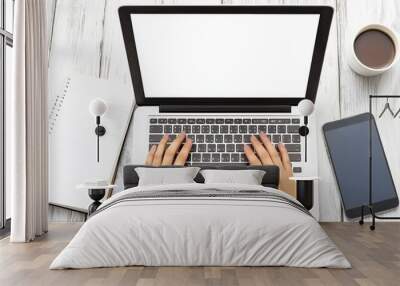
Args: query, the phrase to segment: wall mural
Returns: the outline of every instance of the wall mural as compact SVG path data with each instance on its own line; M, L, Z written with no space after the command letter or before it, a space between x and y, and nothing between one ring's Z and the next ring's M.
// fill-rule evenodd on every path
M133 5L138 4L207 4L211 5L232 4L260 5L271 4L325 4L335 7L337 13L334 17L319 87L316 105L316 114L319 130L325 122L366 111L368 107L368 93L400 93L399 86L393 85L400 72L400 66L395 67L391 72L377 78L363 78L356 75L349 69L345 58L346 32L364 22L384 22L389 24L395 24L395 15L400 14L400 2L393 0L367 0L363 1L329 0L292 0L288 1L276 0L209 0L205 1L183 0L172 1L166 0L125 0L121 1L107 0L48 0L48 22L50 53L49 68L58 72L64 70L74 70L79 74L117 82L127 84L130 90L129 94L133 98L129 69L124 48L117 11L118 6L129 3ZM320 215L321 221L339 221L341 218L340 201L335 181L326 152L322 136L318 140L318 170L320 179L317 186L319 194ZM130 163L132 152L132 127L127 132L125 143L122 149L116 174L115 183L119 186L116 191L122 190L122 170L123 166ZM67 216L74 220L76 216L69 214L63 214L55 208L53 212L55 218L61 220ZM400 168L396 165L392 169L393 177L400 178ZM393 153L393 158L398 158L397 148L390 148L388 156ZM392 143L398 145L400 141L396 138ZM84 166L87 162L77 162ZM391 26L398 30L398 25Z

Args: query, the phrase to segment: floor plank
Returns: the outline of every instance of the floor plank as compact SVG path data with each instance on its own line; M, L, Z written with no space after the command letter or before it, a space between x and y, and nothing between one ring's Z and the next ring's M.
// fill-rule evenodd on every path
M50 223L49 233L29 244L10 244L7 238L0 241L0 285L4 286L13 285L58 285L111 285L162 286L197 285L201 286L214 285L233 285L244 286L253 285L257 286L266 285L367 285L398 285L397 277L400 272L400 223L390 222L380 222L377 226L377 230L373 232L369 230L368 225L361 226L353 223L325 223L321 224L330 237L344 253L352 264L353 269L315 269L280 267L128 267L75 270L49 270L48 267L57 254L64 248L81 226L81 223Z

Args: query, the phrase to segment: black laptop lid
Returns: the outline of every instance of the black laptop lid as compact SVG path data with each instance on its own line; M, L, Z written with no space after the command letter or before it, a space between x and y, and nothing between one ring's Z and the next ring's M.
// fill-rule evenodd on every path
M325 51L333 12L332 7L322 6L123 6L119 10L122 29L137 105L226 105L296 105L301 100L305 98L315 101Z

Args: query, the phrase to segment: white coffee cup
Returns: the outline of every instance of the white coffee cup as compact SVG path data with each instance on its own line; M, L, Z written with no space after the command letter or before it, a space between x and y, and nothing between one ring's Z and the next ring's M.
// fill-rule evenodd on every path
M351 34L347 52L347 59L348 63L352 70L360 75L365 76L375 76L380 74L390 69L395 65L399 58L400 53L399 50L399 40L397 34L390 28L384 25L380 24L370 24L362 27ZM394 52L395 54L391 63L383 67L379 68L370 67L362 62L357 56L355 49L355 42L359 35L369 30L377 30L382 32L388 36L392 41L394 45L395 50Z

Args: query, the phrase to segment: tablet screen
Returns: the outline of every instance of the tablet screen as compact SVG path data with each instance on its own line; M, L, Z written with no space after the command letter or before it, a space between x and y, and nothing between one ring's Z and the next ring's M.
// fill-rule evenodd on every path
M262 98L268 97L287 98L305 98L320 16L316 14L132 14L131 19L139 62L145 97L156 98L184 97L195 98L239 98L243 97ZM291 84L286 84L289 77Z
M326 125L324 128L325 137L328 149L346 212L350 210L369 204L369 114L362 114L362 115L334 122ZM380 205L379 211L394 207L396 205L388 204L380 204L393 199L397 202L397 194L376 125L372 118L371 123L372 187L372 203ZM350 211L350 217L352 216Z

